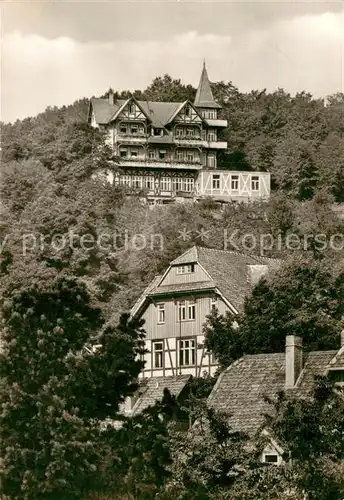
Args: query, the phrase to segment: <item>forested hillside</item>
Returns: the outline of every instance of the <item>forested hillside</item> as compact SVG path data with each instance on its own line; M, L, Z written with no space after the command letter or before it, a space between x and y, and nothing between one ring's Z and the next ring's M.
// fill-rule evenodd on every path
M108 164L109 152L99 131L91 129L86 123L88 104L87 98L61 109L51 108L36 117L2 125L2 152L0 194L0 295L2 340L0 389L3 405L0 412L2 469L0 474L6 500L79 500L150 499L260 500L263 490L266 500L295 499L330 500L343 498L343 419L342 398L323 382L314 391L314 401L277 401L272 423L274 434L291 448L292 466L268 467L261 463L262 440L247 445L247 437L232 429L223 417L206 407L204 400L213 384L213 379L194 380L196 390L187 404L188 422L201 422L201 426L188 434L176 427L171 416L184 411L170 395L140 415L125 420L121 429L101 429L105 418L118 419L118 406L135 388L132 383L140 371L144 332L142 321L129 321L126 312L154 276L163 272L169 262L193 244L283 258L282 270L257 285L233 331L233 317L210 316L205 328L207 348L216 355L223 369L243 354L282 351L287 333L302 335L306 349L337 349L344 313L344 222L332 208L344 202L344 94L330 97L327 105L305 93L292 97L283 91L241 93L231 84L219 82L213 86L229 125L223 134L230 147L221 159L220 168L268 170L273 174L273 194L268 202L229 204L222 210L209 199L198 203L167 205L151 209L136 196L128 197L124 187L113 186L94 173L117 166ZM134 91L138 98L178 101L193 98L196 90L166 76L156 79L144 92ZM96 357L88 347L98 345Z
M219 168L246 170L271 171L273 180L273 188L281 190L297 200L312 199L316 192L322 189L332 194L337 202L344 202L344 146L343 142L344 122L344 94L340 93L330 96L325 99L315 99L307 92L300 93L293 97L282 89L269 93L264 90L254 90L249 93L242 93L230 83L218 82L213 84L214 95L223 108L222 117L228 120L228 127L223 132L223 139L228 142L228 150L222 153L219 163ZM2 137L3 161L39 158L48 168L57 169L61 167L57 164L63 159L63 149L68 141L68 126L74 123L85 123L87 115L88 99L82 99L73 105L58 109L52 108L34 118L28 118L11 125L2 125ZM138 90L133 93L137 98L161 101L183 101L187 99L193 100L196 90L190 85L184 85L179 81L167 75L155 79L149 87L143 91ZM121 98L130 96L128 91L115 92L115 97ZM80 144L77 151L82 155L83 148ZM52 154L56 164L49 158Z
M23 280L27 273L37 276L57 272L79 277L86 282L109 318L128 307L151 278L162 271L168 262L193 243L244 251L251 250L242 247L242 237L249 232L257 244L251 251L286 257L296 254L277 242L277 236L284 238L290 233L296 233L301 239L310 234L325 234L327 245L306 244L309 255L325 254L339 256L339 241L335 253L328 243L331 235L343 234L343 223L331 210L332 203L344 201L344 94L328 97L327 105L305 93L292 97L282 89L269 95L265 90L242 94L230 83L218 82L213 85L214 93L223 107L223 117L228 120L228 127L223 134L229 145L220 162L220 168L264 170L271 170L274 192L270 202L237 207L230 205L221 213L209 200L195 205L179 205L148 210L136 197L126 201L123 190L91 178L92 174L107 165L108 152L101 134L87 126L88 99L81 99L70 106L48 109L38 116L2 126L1 198L3 215L0 229L4 238L2 268L11 284ZM158 78L144 91L134 91L138 98L178 101L193 99L196 89L166 75ZM80 237L91 234L96 238L101 233L115 235L109 249L90 248L87 252L80 244ZM136 234L143 234L146 241L143 250L133 251L129 241ZM58 237L78 234L73 245L59 250ZM275 243L265 250L260 246L262 234L273 234ZM179 230L189 230L187 239L181 237ZM23 256L23 234L29 234L24 242L26 246ZM204 238L198 233L202 229L208 232ZM129 92L123 91L117 97L127 96ZM158 233L161 238L151 238ZM234 233L234 240L228 238Z

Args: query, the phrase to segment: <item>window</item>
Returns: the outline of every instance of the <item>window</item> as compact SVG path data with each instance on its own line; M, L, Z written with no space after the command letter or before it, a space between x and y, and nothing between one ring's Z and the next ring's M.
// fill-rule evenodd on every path
M120 150L120 157L122 158L126 158L128 155L128 151L126 150Z
M163 356L164 352L163 345L163 341L159 341L159 342L152 342L153 360L152 358L153 364L153 368L162 368L163 366Z
M164 150L160 150L159 153L159 159L165 159L166 157L166 151Z
M213 154L209 154L207 158L207 166L213 168L215 168L216 164L215 155Z
M178 320L179 322L186 321L190 321L195 320L196 312L196 305L194 301L180 301L177 303L178 313Z
M188 136L186 137L193 137L195 134L195 130L192 128L188 128L187 131L186 135Z
M212 188L215 189L220 189L220 175L216 174L213 174L212 179Z
M158 323L164 323L165 321L165 304L163 303L161 303L157 305L158 311Z
M192 152L187 152L187 161L192 162L194 161L194 153Z
M167 177L162 177L161 180L161 190L164 191L171 191L171 178Z
M187 340L180 340L179 343L179 362L180 366L190 366L195 365L195 340L193 339L189 339Z
M131 184L131 176L129 175L122 175L120 178L120 184L127 186L130 186Z
M194 189L194 179L192 178L185 178L183 182L183 190L186 192L192 192Z
M154 187L154 177L152 176L148 176L144 177L144 187L149 190L152 190Z
M182 179L180 178L174 178L173 181L173 190L176 191L182 191Z
M137 188L142 188L142 177L140 176L133 176L132 179L132 187Z
M134 104L130 104L129 107L129 114L131 114L135 113L135 106Z
M215 311L213 310L217 309L218 304L217 299L217 297L212 297L211 300L211 311Z
M251 183L251 187L252 191L259 191L259 177L257 176L252 176Z
M232 175L231 178L231 190L238 190L239 188L239 176L237 175Z
M181 127L177 127L179 128L176 128L176 136L179 137L183 136L183 129Z
M190 116L190 108L187 106L185 109L185 114L186 116Z
M120 133L122 134L126 134L127 132L127 127L125 126L121 126L120 129Z
M153 135L156 136L161 136L162 134L162 129L160 128L154 128L153 131Z
M193 265L195 264L185 264L187 265L182 265L177 267L177 274L185 274L194 273L195 266Z
M340 385L344 384L344 370L339 370L339 369L337 370L330 370L329 372L329 376L334 383Z
M214 354L212 353L210 353L210 363L213 364L217 364L218 362Z
M131 128L131 134L135 135L138 133L138 129L139 130L137 125L132 125Z
M178 302L178 321L185 321L186 319L186 302L184 301L180 302Z
M217 140L216 135L217 134L213 131L212 131L208 133L208 141L215 142Z
M138 157L138 151L136 150L132 150L131 153L131 157Z
M156 152L154 150L150 150L148 154L149 154L149 159L155 159L156 155Z
M177 151L176 155L177 157L177 161L183 161L183 152L179 151Z
M188 320L195 320L196 312L196 307L195 302L188 302L187 307L187 314Z
M264 455L264 463L272 463L277 464L278 462L278 455L276 454L268 454Z

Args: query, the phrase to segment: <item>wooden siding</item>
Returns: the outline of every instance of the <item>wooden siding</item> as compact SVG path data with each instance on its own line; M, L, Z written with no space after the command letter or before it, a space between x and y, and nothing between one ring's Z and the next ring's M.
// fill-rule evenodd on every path
M159 286L174 284L190 283L197 282L207 281L211 281L211 278L209 276L199 264L195 263L194 272L185 274L177 274L177 270L178 266L172 266L171 268Z
M195 300L195 320L178 321L178 312L177 303L171 299L161 299L155 298L153 303L149 304L143 315L145 321L146 339L152 339L181 338L191 336L200 335L207 316L211 311L211 295L206 296L196 297L186 294L179 300ZM165 323L158 324L158 312L157 303L165 303ZM218 309L220 314L224 314L228 309L227 305L218 297Z

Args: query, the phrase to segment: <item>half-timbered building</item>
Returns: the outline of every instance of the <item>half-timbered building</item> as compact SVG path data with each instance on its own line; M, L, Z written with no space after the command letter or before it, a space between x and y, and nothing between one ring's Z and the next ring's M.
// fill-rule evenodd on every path
M220 138L221 130L227 126L227 120L221 119L219 114L222 107L214 100L205 64L204 66L194 102L157 102L136 100L133 96L124 100L116 100L111 92L107 98L91 98L89 110L89 123L94 127L99 127L105 131L108 144L111 148L119 168L116 175L109 173L108 178L110 182L124 185L137 192L141 192L151 204L168 203L177 199L197 199L209 196L219 201L240 200L244 201L254 198L267 198L270 193L270 174L257 172L233 172L231 178L228 171L217 171L217 159L218 151L227 149L227 143Z
M140 317L145 320L146 344L145 366L141 377L162 377L188 375L199 377L206 373L213 375L218 367L217 360L205 350L203 328L206 318L215 307L222 314L229 310L234 316L242 311L245 298L261 276L273 269L277 269L280 264L278 260L232 252L199 247L193 247L172 262L164 274L155 278L133 307L132 316Z

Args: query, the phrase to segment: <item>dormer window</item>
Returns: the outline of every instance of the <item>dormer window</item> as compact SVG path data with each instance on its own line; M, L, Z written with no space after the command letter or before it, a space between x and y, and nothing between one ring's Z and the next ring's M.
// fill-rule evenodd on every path
M162 136L163 134L163 129L159 128L153 128L153 135L156 136Z
M276 454L265 454L263 458L264 463L273 464L278 464L279 460L279 456Z
M177 274L189 274L194 273L195 267L195 265L193 264L187 264L185 265L181 265L177 267Z
M344 370L340 369L331 369L333 370L329 370L329 376L330 380L334 382L334 384L340 386L344 386Z

